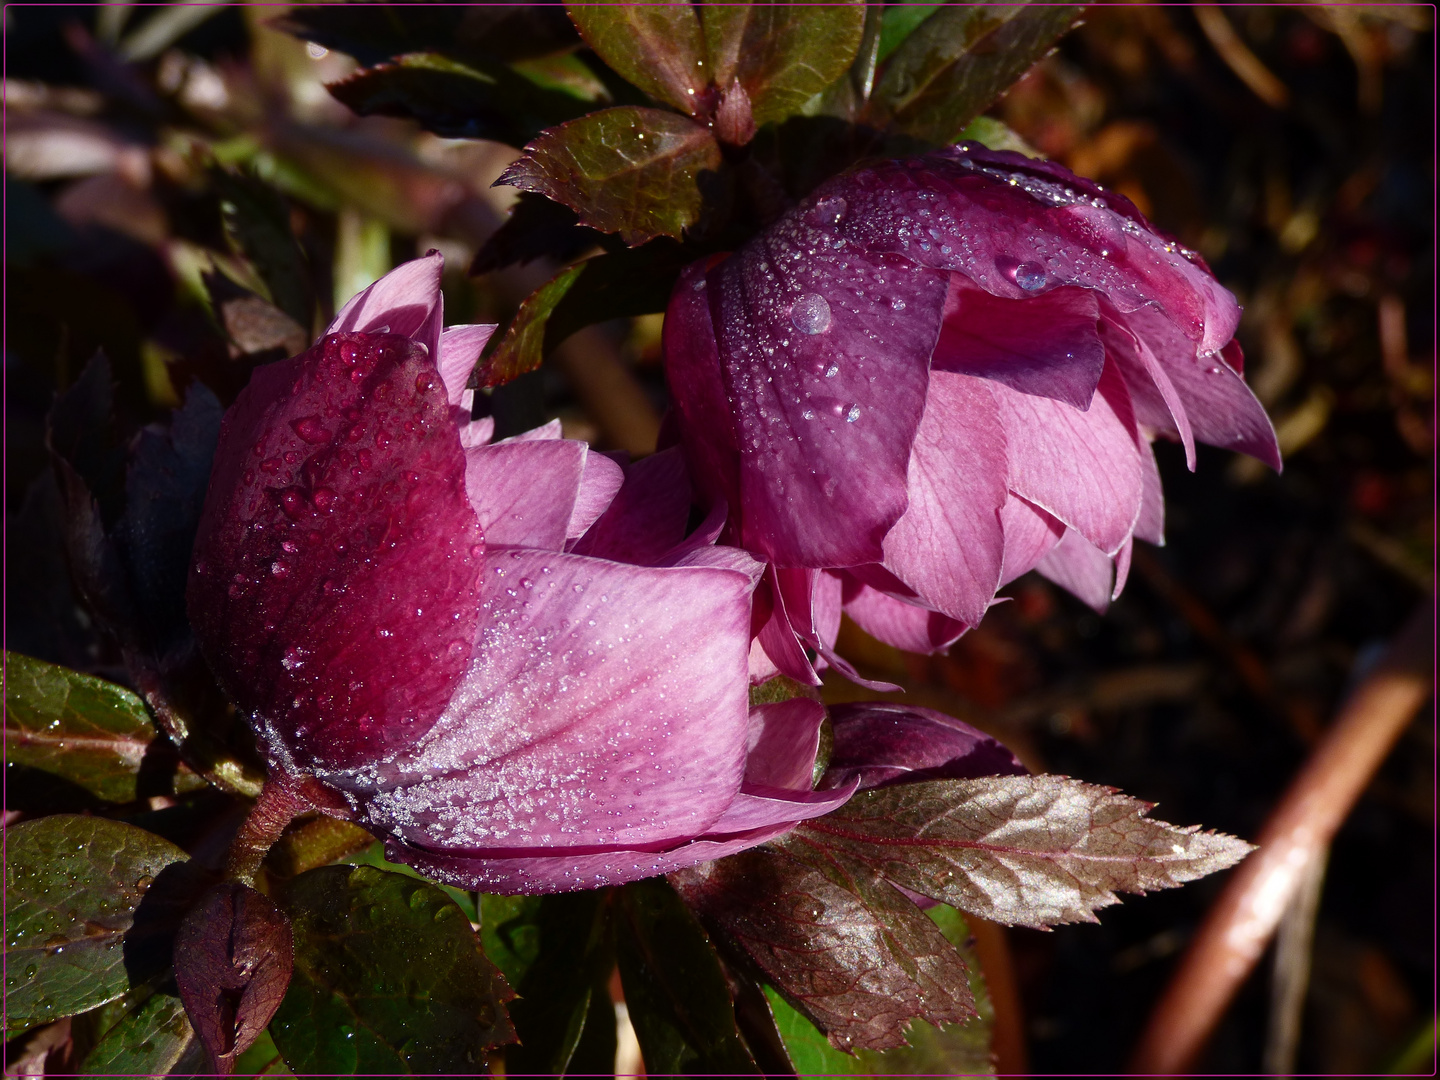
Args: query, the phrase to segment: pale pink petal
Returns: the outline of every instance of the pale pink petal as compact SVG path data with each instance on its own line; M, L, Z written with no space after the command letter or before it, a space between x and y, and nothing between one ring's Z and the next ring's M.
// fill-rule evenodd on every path
M624 472L619 464L603 454L588 449L583 459L583 469L569 522L566 528L566 537L579 538L599 519L621 488L624 481Z
M1134 387L1139 385L1145 401L1153 407L1154 396L1157 392L1172 422L1163 429L1176 432L1185 449L1187 467L1193 472L1196 466L1194 435L1186 409L1165 365L1161 364L1145 340L1132 333L1118 318L1104 320L1103 328L1110 355L1118 365L1126 381L1138 414L1140 395L1135 394Z
M821 703L807 698L795 698L787 701L751 707L744 783L747 788L758 787L810 791L825 709Z
M1112 600L1117 599L1123 590L1129 575L1133 551L1133 539L1126 542L1114 558L1115 578L1114 586L1111 595Z
M387 327L389 333L412 338L427 348L432 364L439 358L441 332L443 325L443 298L440 288L444 257L435 251L427 256L401 264L349 300L339 311L327 329L326 334L341 332L378 332Z
M454 326L444 329L440 336L438 367L445 384L451 405L462 406L467 383L481 352L496 328L495 324L471 324Z
M966 625L915 603L894 598L851 577L845 582L845 613L865 632L878 640L907 652L930 654L945 650L968 629Z
M924 414L912 448L907 477L908 509L883 540L884 566L917 592L927 605L971 626L979 622L999 585L1004 544L998 511L1006 501L1006 437L988 381L947 372L933 372Z
M558 418L532 429L498 441L497 445L539 441L558 440L563 439L562 425Z
M1133 536L1159 546L1164 546L1164 533L1165 511L1162 483L1153 449L1147 441L1141 454L1143 487L1141 508Z
M1067 529L1060 541L1035 567L1038 572L1056 584L1061 586L1101 614L1107 609L1112 598L1114 578L1114 566L1111 558L1092 544L1074 529Z
M1108 362L1094 401L1086 413L1051 399L1019 394L998 383L991 384L1005 430L1008 449L1010 490L1057 517L1105 552L1114 552L1131 534L1139 513L1142 492L1141 461L1128 393L1118 371Z
M1054 517L1017 496L1011 494L1001 512L1002 528L1005 544L1001 584L1007 584L1036 566L1056 545L1065 532L1065 526Z
M459 427L459 436L462 447L468 450L472 448L486 445L492 439L495 426L494 418L487 416L477 420L461 423Z
M488 544L558 550L563 550L579 487L587 450L585 444L569 440L507 441L466 449L466 490L480 520Z

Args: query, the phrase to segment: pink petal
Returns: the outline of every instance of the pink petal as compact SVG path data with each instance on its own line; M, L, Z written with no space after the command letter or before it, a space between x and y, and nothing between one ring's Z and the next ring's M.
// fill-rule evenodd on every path
M440 287L444 259L437 251L426 256L401 264L353 297L340 310L325 332L378 332L387 327L389 333L412 338L425 347L434 364L440 355L441 331L443 327L443 298Z
M459 423L459 437L462 448L468 449L485 445L492 439L495 425L494 418L487 416L477 420Z
M1135 405L1138 419L1141 396L1153 411L1154 396L1157 392L1171 421L1163 429L1176 432L1185 449L1187 467L1193 472L1196 466L1195 442L1190 420L1180 395L1163 364L1155 356L1148 344L1129 330L1125 324L1106 318L1103 327L1109 354L1120 368ZM1134 388L1139 385L1141 393L1137 395Z
M1001 584L1007 584L1036 566L1059 542L1065 531L1065 526L1051 515L1016 496L1011 495L1000 513L1005 544Z
M599 519L624 484L624 472L619 464L602 454L587 448L583 460L583 469L571 516L566 528L566 537L579 538Z
M954 778L971 778L993 775L1023 775L1028 772L1010 750L993 737L953 717L925 708L893 703L869 702L836 705L831 709L834 743L823 785L843 785L858 779L862 790L891 784Z
M1114 566L1111 558L1073 529L1067 529L1060 542L1034 567L1039 573L1067 590L1101 614L1108 608L1114 589Z
M824 706L820 702L805 698L795 698L787 701L757 706L751 708L744 783L747 788L756 787L810 791L821 728L826 715Z
M998 383L991 384L1009 446L1009 489L1057 517L1103 550L1112 553L1130 536L1139 513L1142 490L1141 463L1128 393L1118 371L1108 362L1093 403L1086 413L1051 399L1019 394Z
M258 368L224 420L192 565L186 604L203 651L226 691L265 728L264 741L280 766L341 767L371 761L414 740L435 722L469 661L478 616L483 547L480 526L463 488L464 459L432 356L404 336L347 334L330 335L298 357Z
M1112 600L1118 599L1128 579L1132 559L1134 539L1126 542L1114 558L1115 576L1114 586L1111 595Z
M1158 546L1164 546L1164 529L1165 513L1162 483L1153 449L1147 441L1141 454L1142 468L1142 493L1141 510L1135 526L1134 536Z
M968 376L933 371L925 411L912 450L908 468L908 508L884 539L884 566L917 592L927 605L965 624L977 625L999 585L1004 544L998 511L1006 501L1007 470L1006 438L988 382Z
M481 522L487 545L563 550L585 466L587 447L582 443L562 438L503 442L466 449L465 480L468 496Z
M1019 301L991 295L960 274L952 273L941 334L932 358L932 372L944 371L992 379L1022 393L1050 397L1084 410L1089 407L1104 365L1105 349L1097 332L1099 305L1094 291L1065 286Z
M454 326L444 329L440 336L438 368L445 383L450 402L454 406L464 406L463 398L469 378L480 355L496 328L496 324L472 324Z
M427 736L392 760L352 774L325 778L332 786L361 794L359 810L369 826L423 847L468 850L672 844L699 834L724 814L741 786L748 726L746 667L751 583L744 575L713 569L646 569L559 553L511 550L496 554L488 568L474 660L441 719Z
M865 632L878 640L907 652L930 654L945 650L968 629L966 625L915 603L894 598L847 575L845 586L845 612Z
M691 501L691 491L682 450L678 447L672 447L625 466L623 484L607 508L594 524L576 543L573 549L576 553L650 566L683 540Z

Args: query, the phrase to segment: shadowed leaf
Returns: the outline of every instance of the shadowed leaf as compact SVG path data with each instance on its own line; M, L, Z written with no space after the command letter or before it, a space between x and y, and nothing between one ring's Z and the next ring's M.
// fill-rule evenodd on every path
M217 1073L227 1076L234 1071L235 1058L253 1044L281 1003L293 968L292 939L288 920L268 897L237 881L225 881L212 888L186 916L177 932L175 944L175 976L185 1010Z
M336 818L320 815L286 832L271 848L264 859L267 871L282 878L294 877L306 871L336 862L376 843L373 835L358 826Z
M866 7L860 2L820 5L759 4L713 4L700 8L711 79L724 90L737 78L747 92L755 125L782 120L800 110L811 97L825 89L849 67L861 42Z
M165 1075L180 1060L194 1035L181 1000L172 994L156 993L146 997L134 1008L126 1011L109 1027L80 1063L79 1073L86 1076Z
M752 962L763 976L840 1049L886 1049L904 1045L903 1031L910 1020L920 1017L936 1024L961 1022L975 1015L962 959L942 934L910 899L865 867L842 863L797 830L776 842L668 876L670 881L705 924Z
M693 115L698 114L710 76L704 65L704 41L694 8L689 4L572 4L567 5L568 14L586 43L617 73L652 97Z
M602 110L542 132L496 182L546 196L575 210L582 224L606 233L617 233L627 245L636 246L659 235L679 238L701 220L705 202L704 174L717 172L722 162L719 146L710 130L676 114L649 108L627 106Z
M523 301L506 331L494 349L487 352L478 363L475 377L481 386L499 386L538 368L543 361L546 327L551 314L585 269L585 263L579 263L563 269Z
M617 957L627 1004L649 1074L742 1074L758 1072L737 1031L730 990L716 954L700 925L671 887L659 878L628 884L620 893L617 908Z
M943 146L954 141L967 125L1052 48L1056 40L1075 25L1082 10L1081 6L1019 5L943 5L904 39L894 52L876 86L872 100L877 120L892 119L897 131Z
M585 326L611 319L663 312L680 271L693 259L693 253L668 241L658 241L643 247L600 254L580 264L586 269L556 305L546 326L544 344L547 352L562 342L571 334Z
M373 3L361 5L309 5L293 8L275 24L304 40L349 53L364 64L372 64L406 52L455 50L470 53L480 51L503 62L542 57L573 46L578 40L573 27L558 8L531 4L466 6Z
M332 95L362 116L381 115L413 118L427 129L447 137L480 138L521 146L543 129L584 113L585 102L568 93L542 87L502 63L476 57L462 61L434 52L404 54L391 61L361 71L328 87Z
M884 62L913 31L942 5L938 3L903 3L886 6L883 14L877 57L877 62Z
M524 192L519 197L505 222L478 251L470 267L471 275L480 275L518 263L523 264L545 256L564 264L595 243L598 238L593 231L580 226L574 210L543 196Z
M135 910L163 869L188 858L182 850L160 837L125 823L71 815L57 815L17 824L6 832L6 1035L96 1007L121 996L131 984L124 941L135 922Z
M1115 890L1138 892L1175 886L1231 866L1253 847L1227 835L1145 819L1151 806L1110 789L1059 776L1039 775L932 781L861 792L838 811L800 826L806 842L822 846L831 857L873 870L898 885L999 923L1040 927L1075 921L1095 921L1094 910L1118 902Z
M518 1042L506 1050L506 1070L512 1074L582 1074L613 1071L616 1040L615 1014L606 988L615 962L610 926L610 889L537 897L481 895L482 935L486 950L517 988L520 996L510 1007Z
M157 732L141 700L129 691L109 682L13 653L5 653L5 752L7 765L25 765L78 784L102 800L121 804L137 798L137 783L148 752L154 765L166 771L175 767L174 747ZM203 781L182 766L167 791L188 791L203 786Z
M219 194L227 238L235 251L249 259L270 292L270 300L298 324L308 329L315 319L315 292L308 263L291 229L289 207L278 191L256 177L216 168L211 175Z
M503 1004L512 996L501 975L485 958L463 912L439 888L417 879L368 867L333 866L310 871L295 879L286 890L285 905L293 924L295 965L290 987L269 1029L288 1066L298 1073L351 1073L415 1074L441 1072L473 1074L482 1070L486 1050L514 1038Z

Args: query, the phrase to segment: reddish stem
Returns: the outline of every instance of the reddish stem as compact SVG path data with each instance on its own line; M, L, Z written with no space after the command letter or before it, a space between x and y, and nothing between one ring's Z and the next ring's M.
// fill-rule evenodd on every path
M316 809L315 804L301 793L299 786L272 777L266 781L254 806L240 827L227 854L225 876L252 886L265 855L291 822L298 816Z
M1237 869L1191 943L1165 993L1152 1014L1131 1060L1132 1073L1181 1074L1195 1061L1232 998L1261 955L1313 860L1320 857L1406 726L1432 692L1434 603L1425 605L1399 635L1382 664L1356 690L1270 816L1258 841L1259 849Z

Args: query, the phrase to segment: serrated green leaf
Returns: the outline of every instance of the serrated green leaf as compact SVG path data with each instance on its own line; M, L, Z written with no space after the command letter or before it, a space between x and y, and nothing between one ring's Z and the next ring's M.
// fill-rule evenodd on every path
M1079 6L997 5L943 5L897 46L875 88L871 108L876 120L890 120L898 132L939 145L950 145L970 122L1051 49L1057 39L1074 26L1083 8Z
M18 823L7 831L5 878L7 909L5 966L7 1035L94 1008L119 997L132 985L122 944L135 921L135 910L163 869L188 858L180 848L157 836L122 822L72 815L59 815Z
M407 865L394 863L384 858L384 844L379 841L373 841L357 851L348 853L343 862L352 865L367 865L386 871L424 880L419 873ZM434 882L428 884L441 890L457 904L470 922L479 922L479 914L475 893ZM348 824L336 821L337 826ZM347 826L352 829L357 827Z
M694 8L689 4L632 4L568 3L567 12L584 40L614 71L650 96L695 116L710 76L704 63L704 42Z
M1039 158L1043 155L1006 124L999 120L988 116L979 116L969 123L959 137L956 142L975 141L992 150L1005 150L1017 152L1032 158Z
M849 69L860 45L865 18L865 4L858 2L820 5L786 4L706 4L700 9L711 77L722 90L738 79L747 92L755 125L779 121L800 111L801 107Z
M434 51L400 55L393 60L358 72L328 87L332 95L362 116L379 115L413 118L426 128L446 137L481 138L521 146L543 129L583 114L588 102L573 93L545 87L500 62L477 57L462 62Z
M617 958L630 1017L639 1041L648 1074L754 1074L758 1069L738 1034L730 991L716 952L697 920L666 881L657 878L631 883L621 890L617 907Z
M581 223L604 233L616 233L628 245L634 247L658 236L678 238L701 222L708 205L718 203L721 191L710 183L709 176L718 177L722 159L718 142L707 128L672 112L625 105L598 111L547 130L525 147L525 155L510 166L495 183L541 194L574 209Z
M599 254L583 262L584 272L555 306L545 328L544 348L547 353L573 333L585 326L611 319L663 312L681 270L694 259L695 253L668 241L657 241L643 247Z
M99 799L119 804L137 798L137 778L148 749L157 744L162 758L175 752L167 740L158 734L142 701L127 689L90 676L15 653L5 653L5 750L7 767L17 765L38 769L81 786ZM189 791L204 785L200 779L183 767L176 778L175 791Z
M523 301L503 336L493 350L488 350L477 366L476 377L482 387L499 386L538 368L543 361L547 322L557 306L585 269L585 263L579 263L563 269Z
M179 1061L192 1037L192 1029L180 999L169 994L159 993L150 996L132 1010L125 1013L102 1037L80 1064L79 1074L88 1077L98 1077L130 1075L149 1076L164 1075Z
M487 961L463 911L438 887L411 877L366 866L333 866L312 870L296 878L285 891L284 900L294 931L294 971L288 992L269 1029L288 1066L297 1073L379 1073L391 1075L443 1072L472 1074L482 1069L486 1051L514 1037L503 1003L511 996L501 974Z
M303 327L309 328L314 321L316 296L308 262L290 227L290 209L278 192L256 176L215 168L211 176L219 193L227 238L237 254L245 256L254 265L270 294L268 299Z

